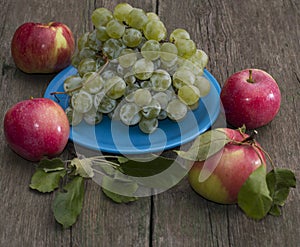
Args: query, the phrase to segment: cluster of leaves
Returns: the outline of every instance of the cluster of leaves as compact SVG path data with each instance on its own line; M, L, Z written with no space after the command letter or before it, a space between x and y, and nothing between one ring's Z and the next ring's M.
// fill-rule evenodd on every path
M31 179L30 188L38 191L44 193L56 192L52 207L53 214L57 222L61 224L64 228L68 228L74 224L82 210L84 198L84 180L93 178L96 173L101 175L101 188L105 195L117 203L127 203L137 200L137 194L140 189L146 189L152 192L155 190L165 190L175 185L186 175L187 171L184 167L172 159L159 156L152 155L151 159L137 160L130 160L121 156L101 156L85 158L86 157L77 158L67 161L63 161L58 158L41 160L37 166L36 170ZM170 168L173 167L167 176L162 173Z
M55 219L65 228L72 226L76 221L83 207L84 195L84 179L90 179L94 177L96 172L102 176L101 182L102 190L107 197L118 203L127 203L137 200L138 191L143 189L162 191L169 189L176 184L187 174L190 167L186 167L175 160L159 156L152 155L151 159L147 158L136 160L131 160L121 156L104 156L75 158L68 161L63 161L59 158L51 159L43 159L38 165L31 179L30 188L38 191L44 193L56 192L52 207ZM294 173L288 169L274 167L267 174L266 167L262 165L253 172L242 186L238 195L238 205L245 213L249 217L255 219L263 219L268 213L277 216L281 215L280 207L283 206L289 194L291 188L296 187L296 179ZM196 138L192 145L188 151L175 151L179 156L185 160L194 161L200 161L204 160L220 151L226 144L233 141L225 133L222 129L217 129L208 131ZM256 145L250 138L250 142L236 143L239 145Z

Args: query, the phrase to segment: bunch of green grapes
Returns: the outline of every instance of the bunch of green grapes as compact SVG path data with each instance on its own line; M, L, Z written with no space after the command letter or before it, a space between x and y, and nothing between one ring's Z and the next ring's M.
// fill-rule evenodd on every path
M70 103L66 111L71 125L78 125L83 119L89 124L97 124L101 122L104 113L112 118L118 119L128 126L138 125L143 132L152 133L158 127L158 121L167 118L175 121L179 121L184 118L189 109L196 109L200 98L206 96L210 90L210 82L202 75L208 61L208 56L203 50L197 49L196 45L186 30L177 28L167 38L167 31L163 23L157 15L151 12L147 13L141 9L133 7L126 3L121 3L115 6L113 12L105 8L99 8L94 10L91 16L91 20L94 26L94 30L83 34L78 40L77 49L71 64L77 68L78 73L67 78L64 82L64 89L70 96Z

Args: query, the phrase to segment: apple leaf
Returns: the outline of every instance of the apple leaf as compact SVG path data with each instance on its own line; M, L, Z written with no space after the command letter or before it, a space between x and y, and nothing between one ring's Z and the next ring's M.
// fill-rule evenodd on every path
M275 168L268 173L266 177L268 188L270 192L270 196L272 197L273 201L272 207L270 211L270 214L277 216L281 215L280 209L279 206L283 206L285 202L286 201L290 191L290 188L295 188L296 186L296 179L294 174L291 170L282 168Z
M91 166L91 163L89 159L82 159L74 158L71 162L70 164L71 166L76 168L75 171L75 175L79 175L84 178L92 178L94 176L94 172Z
M154 158L153 159L143 160L127 160L120 164L119 170L123 173L129 176L138 177L146 177L153 176L162 172L170 167L174 162L174 160L172 159L167 158L159 156L153 156Z
M218 128L218 129L211 130L204 133L198 136L193 143L191 147L188 151L174 151L182 158L194 161L203 161L207 159L209 157L213 155L222 149L225 145L231 141L231 140L222 129Z
M51 172L47 172L46 173L44 169L37 169L35 173L33 175L31 179L31 183L30 183L29 187L43 193L51 192L58 188L59 186L60 180L65 176L66 172L65 170L60 170Z
M271 208L273 201L268 188L266 180L266 167L262 165L252 172L252 173L248 178L241 188L238 195L238 206L245 212L248 217L259 220L266 216Z
M56 221L60 223L65 229L71 226L76 222L77 218L80 213L82 209L84 197L84 179L80 176L75 176L72 180L65 185L62 192L58 192L55 197L53 203L52 208Z
M137 197L133 197L121 195L110 191L103 188L102 189L103 193L109 198L113 201L117 203L127 203L132 202L137 200Z
M39 163L37 168L39 169L43 169L46 172L60 171L65 169L64 164L64 162L59 158L55 158L51 159L43 158Z
M112 200L117 203L125 203L137 200L137 199L134 195L138 188L139 187L137 183L132 181L126 180L119 180L108 176L104 176L102 180L102 190L106 196L110 198Z

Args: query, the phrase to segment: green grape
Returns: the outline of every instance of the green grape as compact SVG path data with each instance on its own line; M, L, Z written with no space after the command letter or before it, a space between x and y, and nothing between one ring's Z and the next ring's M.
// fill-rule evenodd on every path
M119 57L118 56L118 61L121 66L125 68L127 68L131 67L135 63L137 59L137 55L135 51L131 49L126 49L122 50Z
M101 77L102 77L104 81L106 81L115 76L117 76L116 72L114 70L108 69L106 70L105 71L101 73Z
M195 75L190 71L186 69L180 69L176 71L173 76L173 86L178 89L181 87L185 85L190 85L194 84L195 80Z
M120 3L115 6L113 13L114 18L121 22L123 22L127 19L130 12L133 8L130 4L126 3Z
M126 83L125 82L122 78L118 76L115 76L111 78L104 84L105 91L107 96L113 99L117 99L123 96L125 92L126 87Z
M175 40L175 44L178 50L178 56L185 58L189 58L195 54L196 52L196 45L193 40L181 39L179 38Z
M118 21L114 19L113 19L109 21L106 26L106 31L108 35L112 38L117 39L121 38L125 31L125 26L121 23Z
M108 56L110 59L114 59L118 57L120 57L119 56L121 52L124 47L121 41L116 39L110 38L104 44L102 48L104 54Z
M92 107L89 111L83 114L83 118L86 123L90 125L95 125L101 122L103 118L103 117L102 113L98 112L96 108Z
M177 99L177 95L172 86L171 88L170 88L164 92L168 97L168 101L170 101L174 99Z
M155 13L153 12L147 12L146 14L148 18L148 20L160 20L159 16Z
M152 133L156 130L158 126L158 122L157 118L148 119L144 118L139 122L139 127L141 131L147 134L151 134Z
M121 106L119 114L120 119L125 125L129 125L128 126L137 124L141 119L141 115L140 112L141 108L137 105L134 103L128 102L130 103L125 103L125 104Z
M190 39L190 35L189 34L186 30L179 28L174 30L173 30L171 34L170 35L170 39L169 37L170 42L174 43L177 39L184 39L188 40Z
M161 59L161 61L160 68L166 71L171 75L169 76L173 76L174 74L178 69L177 59L175 59L172 61L165 61Z
M177 48L174 44L169 42L166 42L162 44L160 50L160 55L161 59L168 62L172 61L176 61L177 60L177 56L178 52Z
M91 16L91 18L93 25L97 28L99 28L101 26L106 26L106 25L109 21L113 19L113 17L112 12L105 8L98 8L94 10Z
M124 76L123 78L127 85L129 85L129 86L134 84L136 81L136 77L131 73L133 72L127 72Z
M101 113L109 113L113 111L116 107L117 105L117 101L105 95L105 93L101 91L101 92L95 95L94 98L94 107Z
M132 48L136 47L141 44L142 38L142 33L138 30L134 28L130 28L126 29L123 35L122 40L125 46Z
M71 75L73 76L70 76L65 80L63 85L64 89L65 92L69 92L69 93L67 94L71 95L75 93L74 92L70 92L69 91L74 91L76 89L80 89L81 86L83 81L81 77L76 75Z
M88 47L88 42L87 42L88 40L89 32L85 32L85 33L81 35L78 39L77 46L79 51L83 49L84 47Z
M76 50L72 56L71 60L71 64L75 67L77 67L79 64L81 60L81 59L79 55L79 50Z
M140 59L134 64L133 69L134 75L135 75L137 79L144 80L146 80L150 78L151 77L154 70L154 65L152 61L143 58L141 59Z
M93 104L93 99L92 95L82 90L81 91L75 94L71 97L71 104L73 108L76 112L83 113L87 112L92 108Z
M200 97L200 92L198 88L192 85L185 85L180 88L179 87L178 94L178 98L184 103L189 106L194 104L199 101Z
M151 99L153 100L149 104L142 107L142 114L145 118L149 119L153 118L157 118L161 110L161 106L159 102L155 99Z
M96 72L89 72L85 74L84 74L83 78L82 78L84 82L83 83L83 89L89 93L91 94L95 94L101 91L102 87L103 89L104 82L103 78Z
M86 58L82 60L81 61L78 66L77 69L80 76L83 76L85 73L92 72L96 71L96 61L94 59L90 58Z
M140 83L140 87L143 88L150 90L152 89L152 84L150 80L144 80L146 81L141 81Z
M89 33L87 43L88 47L93 50L98 51L101 46L102 46L102 42L101 41L97 39L97 33L96 29L94 30L93 31Z
M79 55L80 60L87 58L97 59L96 58L96 52L88 47L85 47L81 49L78 55Z
M75 126L79 124L79 122L80 124L83 118L83 114L75 111L72 107L68 106L65 110L66 115L70 124L70 125Z
M169 100L169 96L164 92L160 92L156 93L152 96L153 98L154 99L159 102L159 103L161 107L161 109L165 110L168 104Z
M100 41L104 42L108 40L110 38L106 31L106 27L102 26L98 27L96 30L95 28L96 32L96 38Z
M187 113L187 106L178 99L174 99L169 102L169 103L166 110L168 116L171 120L178 121L182 120L186 115Z
M142 89L137 89L134 93L134 101L137 105L142 107L148 105L149 105L152 100L152 96L149 90L144 88L140 88Z
M200 97L203 97L209 94L210 90L210 83L208 79L207 79L203 76L197 76L195 81L194 86L195 86L199 89L200 93Z
M199 106L199 102L198 100L195 104L189 105L189 109L193 111L194 110L196 110Z
M126 19L126 22L129 26L139 30L143 30L142 29L147 22L148 22L148 18L144 10L137 8L133 8L129 13Z
M143 57L149 60L153 60L151 61L158 59L160 55L159 50L160 52L160 45L158 41L154 40L149 40L145 42L141 48L141 53Z
M161 110L161 111L157 118L159 120L163 120L167 118L168 116L166 111L165 110Z
M178 59L178 63L177 63L179 67L178 68L178 69L182 69L184 70L186 69L192 72L195 76L202 75L203 75L204 72L202 66L201 66L197 64L192 62L191 60L187 59Z
M195 54L188 59L194 63L198 65L196 66L200 66L203 70L207 65L208 61L208 56L203 50L197 49Z
M165 39L167 34L167 31L163 23L159 20L151 20L149 21L148 21L143 29L143 32L145 36L148 40L152 40L161 41Z
M154 72L151 77L150 80L152 84L152 89L155 91L164 91L168 89L171 85L172 84L172 80L171 77L167 71L160 69L159 69L155 71Z

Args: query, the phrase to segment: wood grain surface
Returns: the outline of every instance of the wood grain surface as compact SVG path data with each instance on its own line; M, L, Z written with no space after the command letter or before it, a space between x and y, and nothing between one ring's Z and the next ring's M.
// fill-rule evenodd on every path
M54 194L42 195L29 189L29 183L34 170L34 164L21 158L11 151L5 141L2 126L0 132L0 246L18 247L29 246L57 246L84 247L147 246L151 247L184 246L233 246L252 247L287 246L296 247L300 245L300 194L298 188L293 189L280 217L269 216L260 221L251 220L235 205L221 205L207 201L197 195L190 187L186 178L170 190L154 196L141 198L135 202L127 204L115 204L103 195L99 186L91 181L86 181L84 207L78 221L72 228L64 230L55 222L51 209ZM228 76L239 70L251 67L260 68L270 73L278 83L282 94L282 105L279 113L270 124L258 129L259 134L257 139L273 158L277 166L293 169L300 179L299 137L300 117L300 2L296 0L250 0L246 1L226 0L156 0L134 1L127 2L144 10L158 13L169 32L179 27L187 30L199 48L207 52L210 58L208 69L222 86ZM0 119L1 123L8 108L19 101L32 97L41 97L55 74L41 75L30 75L22 72L16 68L10 53L10 44L13 34L17 27L25 22L42 22L59 21L68 25L77 39L83 33L92 29L90 18L92 11L99 6L111 9L120 1L83 0L79 1L63 0L0 0ZM66 158L72 153L73 147L71 142L61 157Z

